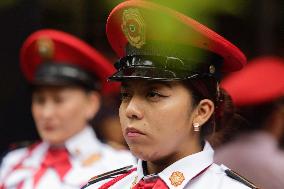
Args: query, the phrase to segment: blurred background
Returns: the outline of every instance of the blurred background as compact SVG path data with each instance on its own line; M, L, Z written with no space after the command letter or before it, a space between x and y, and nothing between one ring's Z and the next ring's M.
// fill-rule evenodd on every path
M31 114L30 107L30 96L27 83L26 83L19 66L19 51L22 43L28 35L38 29L45 28L53 28L62 30L75 35L86 41L112 60L115 61L116 57L108 44L105 34L105 25L107 17L112 8L123 0L8 0L0 0L0 70L0 154L5 152L11 145L23 141L33 141L38 138ZM202 0L204 1L196 0L170 1L154 0L160 3L178 10L209 26L240 48L247 56L250 59L259 55L267 55L272 54L284 57L284 1L280 0ZM117 98L111 102L107 103L96 121L98 129L107 122L104 118L113 113L117 113ZM106 134L98 132L103 138Z

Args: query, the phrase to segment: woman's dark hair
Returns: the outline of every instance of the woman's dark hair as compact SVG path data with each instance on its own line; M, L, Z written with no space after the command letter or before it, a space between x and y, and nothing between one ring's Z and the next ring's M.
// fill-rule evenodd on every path
M219 141L224 141L221 134L215 135L215 133L220 133L231 121L234 117L238 120L243 120L240 116L235 114L235 108L230 97L223 89L219 88L218 83L215 78L211 77L207 77L203 78L199 78L190 80L183 81L183 84L189 89L192 94L193 98L193 105L197 105L203 99L209 99L214 103L215 107L215 111L210 118L201 128L200 137L201 135L201 140L211 138L209 139L213 139L211 135L214 133L214 140Z
M183 82L185 86L189 89L192 94L193 100L193 106L197 106L200 101L204 99L208 99L212 101L214 103L215 107L215 109L218 105L218 101L221 99L218 99L220 95L218 89L217 83L215 79L211 77L207 77L205 78L199 78L195 79L187 80ZM216 126L216 109L215 111L207 122L201 128L201 139L205 138L206 137L217 129Z
M284 99L283 97L279 99L272 102L265 103L258 105L242 107L235 110L232 116L223 116L223 119L221 119L222 130L218 132L214 133L214 135L209 139L213 146L217 147L218 145L226 143L233 140L237 136L243 133L247 133L255 131L264 128L266 122L273 113L280 106L284 104ZM281 145L284 144L284 136L280 143ZM228 108L224 108L224 113L228 112Z

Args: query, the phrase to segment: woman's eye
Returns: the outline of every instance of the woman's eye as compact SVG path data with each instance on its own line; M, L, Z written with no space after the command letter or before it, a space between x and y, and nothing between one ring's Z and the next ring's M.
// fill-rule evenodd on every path
M41 96L37 95L34 95L32 98L33 103L40 104L44 104L45 102L45 98Z
M58 96L57 97L53 97L55 98L53 99L55 103L57 103L58 104L63 102L64 101L64 97Z
M165 97L167 96L163 95L156 91L151 91L147 94L147 98L148 98L155 101L160 99L161 98Z

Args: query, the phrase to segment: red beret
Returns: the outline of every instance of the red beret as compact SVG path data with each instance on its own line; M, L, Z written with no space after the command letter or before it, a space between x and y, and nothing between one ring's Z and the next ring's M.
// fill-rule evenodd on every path
M241 69L246 63L246 58L242 52L235 46L224 38L205 26L199 23L193 19L178 12L151 2L139 0L130 0L122 3L115 7L110 14L107 21L107 26L106 30L108 39L112 47L120 58L127 56L126 47L128 43L138 49L139 49L146 45L151 41L158 41L171 44L171 43L194 47L205 50L218 55L224 60L221 66L221 72L228 72Z
M221 82L221 87L225 89L231 96L235 105L238 106L245 106L256 105L272 101L283 96L284 94L284 60L280 58L276 57L261 57L251 61L243 70L233 73L226 78Z
M86 71L99 79L101 83L102 87L101 89L103 93L106 93L116 91L118 89L117 85L107 83L107 77L114 73L115 69L111 63L101 54L93 48L86 43L72 35L68 34L64 32L51 29L44 29L35 32L30 35L26 40L23 45L21 49L20 55L20 59L21 67L25 77L29 82L33 83L37 69L43 63L48 61L49 62L55 63L55 65L63 63L72 65Z

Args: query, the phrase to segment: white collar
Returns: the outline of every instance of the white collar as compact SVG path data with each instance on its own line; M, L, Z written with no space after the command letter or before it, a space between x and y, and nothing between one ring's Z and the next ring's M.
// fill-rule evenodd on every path
M93 130L90 126L86 126L83 130L72 137L65 142L65 146L72 157L75 157L81 159L81 160L84 159L89 156L95 154L99 154L101 153L102 145L103 145L97 138Z
M213 158L214 152L211 146L208 142L206 142L203 150L202 151L185 157L177 161L168 167L163 170L162 172L158 173L158 175L167 185L170 189L182 189L189 181L195 177L204 170L210 166L213 162ZM179 174L183 175L184 179L180 185L176 186L172 185L170 178L173 178L176 173L177 176ZM142 160L139 159L137 167L137 177L138 175L137 182L138 182L144 177L142 164Z

